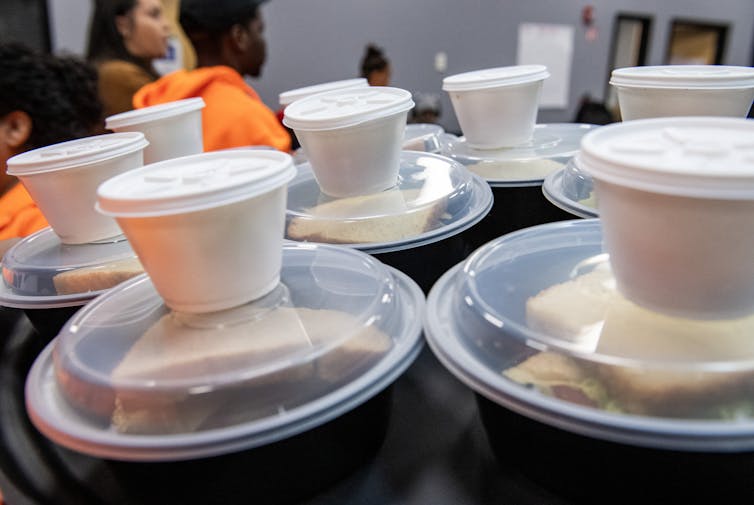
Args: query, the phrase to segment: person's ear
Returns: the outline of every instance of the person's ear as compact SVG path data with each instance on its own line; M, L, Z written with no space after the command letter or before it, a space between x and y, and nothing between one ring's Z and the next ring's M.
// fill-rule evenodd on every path
M233 48L237 51L243 51L247 47L249 34L247 29L240 24L234 24L230 29L230 38Z
M0 141L13 151L19 151L28 141L32 131L32 120L28 113L20 110L16 110L5 115L0 121Z
M123 39L127 39L131 33L131 21L127 15L120 15L115 17L115 26L118 32Z

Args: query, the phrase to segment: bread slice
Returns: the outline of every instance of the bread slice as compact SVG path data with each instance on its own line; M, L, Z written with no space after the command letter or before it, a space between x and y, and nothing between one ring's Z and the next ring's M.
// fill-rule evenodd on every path
M252 417L275 412L279 408L289 408L307 394L307 388L320 381L337 385L345 382L355 373L361 373L389 350L393 342L387 335L372 327L363 328L353 316L343 312L302 308L279 308L228 328L187 328L172 314L164 316L138 340L112 372L112 378L116 386L112 423L118 431L136 433L164 433L192 431L203 425L210 416L217 418L229 404L236 404L236 412L227 414L237 416L239 410ZM195 377L207 376L216 379L223 375L230 377L237 384L215 390L212 383L206 384L206 392L193 390L189 395L184 387L168 388L146 394L143 389L117 388L129 381L152 381L161 387L181 381L194 382ZM252 370L259 372L251 378L242 376ZM319 353L319 357L311 360L311 352Z
M550 159L540 158L541 159L505 161L485 161L468 166L469 170L486 179L503 180L523 180L542 179L551 173L564 167L563 164Z
M446 209L446 199L421 203L421 190L402 190L390 191L369 195L337 199L311 208L309 212L313 219L298 217L292 219L288 225L287 236L292 240L347 244L385 242L401 240L415 237L435 227Z
M754 372L700 371L700 364L712 362L731 362L754 359L754 315L732 320L692 320L673 317L647 310L625 299L616 289L609 269L599 269L546 289L527 301L527 325L551 337L581 345L581 350L590 350L604 356L629 360L626 366L570 361L570 380L583 380L582 373L587 373L605 387L610 397L628 411L635 413L661 415L692 415L743 396L743 392L754 379ZM524 370L532 383L548 382L554 357L546 367L541 356L520 370L505 374L520 382ZM573 372L573 367L579 368L580 373Z
M53 277L53 281L57 295L75 294L108 289L120 283L144 272L143 268L138 259L134 257L94 267L88 267L70 270L57 274Z

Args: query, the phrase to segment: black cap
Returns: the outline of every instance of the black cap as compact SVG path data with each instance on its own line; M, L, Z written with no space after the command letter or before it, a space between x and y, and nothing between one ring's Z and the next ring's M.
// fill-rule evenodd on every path
M267 0L180 0L180 24L186 33L195 32L219 33L238 23L242 23L254 17L258 7Z

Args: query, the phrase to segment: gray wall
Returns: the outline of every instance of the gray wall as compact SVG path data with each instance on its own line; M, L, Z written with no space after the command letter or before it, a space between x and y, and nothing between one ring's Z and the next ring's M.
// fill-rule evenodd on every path
M443 98L443 116L441 121L450 131L458 128L448 97L441 90L442 75L434 70L434 54L443 50L448 56L447 75L470 70L516 63L518 25L523 22L571 24L575 27L573 64L571 76L569 108L565 110L541 110L539 122L572 121L580 97L587 92L597 99L603 100L608 71L612 24L617 13L651 14L653 23L647 64L662 64L666 49L671 19L680 17L731 24L724 64L750 65L752 55L752 35L754 31L754 0L594 0L595 22L600 36L593 42L586 41L581 24L581 8L589 2L565 0L273 0L262 8L267 23L268 61L261 80L254 85L266 103L275 104L280 91L315 83L356 76L364 45L371 41L383 47L393 66L393 85L410 90L441 93Z
M590 1L552 0L272 0L263 7L268 45L268 61L261 78L252 83L267 104L276 109L278 93L297 87L356 76L365 44L372 41L383 47L393 66L393 85L413 91L440 93L443 99L442 124L451 131L458 128L449 100L441 90L442 76L470 70L516 63L518 25L523 22L571 24L575 27L575 36L569 107L564 110L540 110L539 122L569 121L574 117L579 98L586 92L599 101L603 99L607 80L613 21L617 13L633 13L652 16L653 23L647 64L663 64L671 19L679 18L729 24L730 29L724 64L751 65L754 25L754 0L596 0ZM53 19L53 47L83 52L82 20L88 16L87 0L49 0ZM592 42L586 40L581 23L581 8L588 3L594 4L595 22L600 36ZM448 66L444 75L434 71L434 57L439 50L448 54Z

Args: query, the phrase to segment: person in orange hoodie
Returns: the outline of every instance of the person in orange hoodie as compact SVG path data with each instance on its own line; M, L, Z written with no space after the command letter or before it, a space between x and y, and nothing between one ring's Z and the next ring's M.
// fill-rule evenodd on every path
M278 120L274 112L263 103L254 89L244 81L244 75L259 77L266 57L266 46L263 34L264 25L260 10L261 0L180 0L180 23L193 45L197 55L197 68L193 70L178 70L142 87L134 96L133 102L136 109L186 98L201 97L205 103L202 115L204 151L256 145L270 146L286 152L291 150L291 137Z
M0 44L0 159L3 169L0 173L0 256L20 238L48 226L47 221L26 190L16 177L7 174L7 160L13 156L32 149L94 134L104 132L102 106L98 98L96 70L81 60L71 57L57 57L38 53L20 44Z

